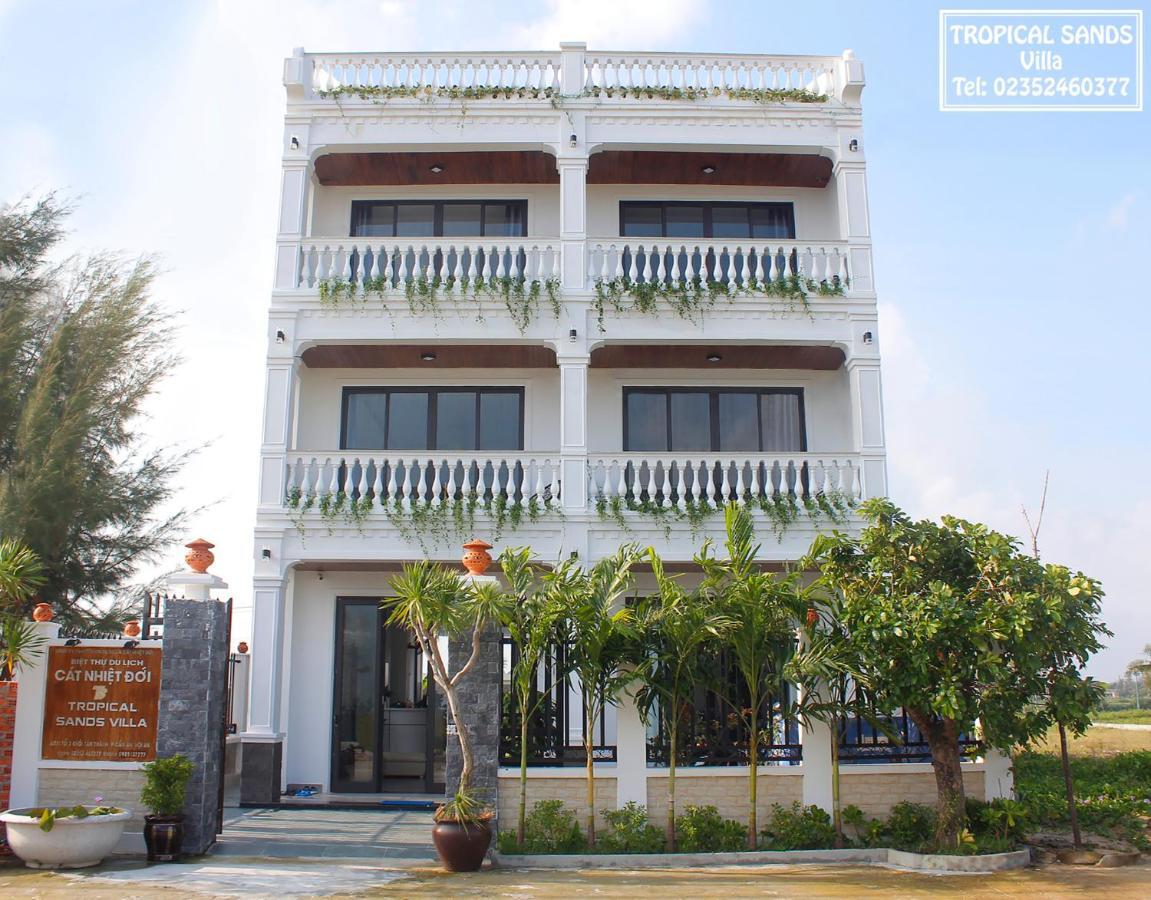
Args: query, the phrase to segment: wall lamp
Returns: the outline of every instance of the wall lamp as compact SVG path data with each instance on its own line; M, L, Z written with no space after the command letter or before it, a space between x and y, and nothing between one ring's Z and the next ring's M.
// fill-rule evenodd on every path
M577 341L578 333L576 329L573 328L569 330L569 341L573 343Z
M715 174L716 170L715 166L710 165L706 165L701 168L702 173L706 175L711 175Z
M322 569L320 569L317 573L317 580L321 582L324 580L324 573Z
M435 163L429 167L429 171L436 175L440 174L444 171L444 167L441 164Z
M572 133L569 138L569 147L574 148L578 147L578 138L576 134Z
M872 344L874 339L872 331L865 331L862 336L862 340L864 344Z
M437 353L430 351L425 351L420 354L420 358L422 361L429 362L435 361L437 358Z
M721 354L713 352L714 353L710 353L706 356L706 360L711 363L715 363L720 362L722 358Z
M137 640L129 640L123 643L123 647L126 649L134 649L138 647L140 642Z
M298 137L292 136L290 140L290 148L293 150L298 150L300 147L300 143Z
M848 148L851 152L857 152L859 148L859 144L858 140L853 138L849 141Z
M270 548L264 547L261 552L261 555L264 560L270 560L272 557L272 552Z
M65 641L65 646L72 647L81 645L81 640L78 638L71 638Z
M275 342L278 344L283 344L286 340L286 336L284 330L277 330L275 336Z

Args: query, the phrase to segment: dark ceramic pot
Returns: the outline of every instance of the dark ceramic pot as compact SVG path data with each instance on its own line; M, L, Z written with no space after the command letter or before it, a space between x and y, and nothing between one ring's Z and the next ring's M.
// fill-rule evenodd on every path
M144 836L147 852L147 859L152 862L174 862L179 860L184 833L184 822L185 818L183 814L171 816L150 815L145 817Z
M486 820L481 822L465 825L458 822L437 822L433 829L433 842L437 852L445 868L452 872L474 872L481 868L492 838L490 822Z

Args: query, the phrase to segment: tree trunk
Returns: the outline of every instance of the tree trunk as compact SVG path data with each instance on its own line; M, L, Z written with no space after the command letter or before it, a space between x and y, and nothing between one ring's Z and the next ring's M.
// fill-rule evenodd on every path
M844 846L844 838L840 799L840 772L839 759L838 720L833 720L830 724L831 760L831 770L833 805L833 817L835 832L835 846L838 850Z
M678 707L673 703L672 705L673 713L669 729L670 744L669 749L668 796L667 828L669 852L676 852L676 837L675 824L676 808L675 797L678 731Z
M751 713L749 733L749 785L748 846L750 850L755 850L757 846L757 799L758 777L758 722L759 698L755 691L751 691Z
M1068 746L1065 726L1059 722L1058 727L1060 739L1062 770L1063 774L1071 828L1075 848L1081 848L1082 843L1072 776L1070 766Z
M594 758L594 740L595 726L598 716L595 715L593 706L589 703L589 699L585 695L584 702L585 708L588 712L584 742L586 759L585 763L587 790L587 843L589 850L594 850L596 844L595 821L595 781Z
M525 704L521 703L520 712L520 786L517 821L517 843L522 852L524 848L526 835L527 766L528 754L527 740L528 726L528 713Z
M470 735L466 726L459 715L458 704L455 686L449 683L441 685L445 693L452 719L456 726L462 761L457 793L464 793L470 790L474 763Z
M926 713L909 709L908 713L927 740L932 756L932 764L937 784L937 816L935 839L940 848L957 847L960 834L966 825L965 793L963 784L959 746L959 731L956 721L949 719L938 720Z

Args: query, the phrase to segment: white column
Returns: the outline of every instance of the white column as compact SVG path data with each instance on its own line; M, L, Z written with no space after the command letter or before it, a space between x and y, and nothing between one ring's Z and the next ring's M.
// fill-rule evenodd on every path
M588 161L580 130L571 131L583 124L578 118L573 126L565 116L560 127L569 133L561 135L561 151L557 159L557 167L560 176L561 220L561 278L563 290L582 291L586 282L586 252L587 234L586 211L586 181ZM575 148L569 147L573 135L578 143Z
M18 684L15 720L10 795L9 801L12 808L35 806L38 802L38 785L46 686L48 675L48 657L49 643L58 637L60 625L54 622L34 622L33 627L36 634L44 638L43 652L17 671L15 680Z
M873 292L875 288L873 271L866 171L861 142L855 152L849 149L851 140L861 141L861 134L858 128L843 127L840 134L839 158L833 169L836 187L841 239L848 242L848 264L850 285L853 292L864 293Z
M628 690L621 696L617 711L616 722L617 762L616 766L617 790L616 807L620 808L629 801L647 805L647 789L646 728L637 708L632 690Z
M988 748L984 755L985 801L1001 798L1010 799L1015 799L1013 768L1011 757L993 748Z
M304 236L309 189L309 165L304 143L307 139L304 129L289 124L286 128L285 143L289 143L294 136L301 144L300 149L291 152L294 158L285 158L282 173L280 215L277 238L274 280L274 288L278 290L293 290L297 288L300 268L300 243ZM302 138L296 132L305 133Z
M833 813L832 758L830 740L831 735L829 724L817 721L813 721L800 726L800 738L802 745L802 802L804 806L816 805L829 813Z
M860 454L865 498L887 495L887 484L881 378L878 356L871 358L852 357L847 361L853 424L853 449ZM872 342L876 339L873 332Z
M254 579L252 602L252 639L250 647L251 664L247 730L242 734L243 740L260 741L275 741L283 738L280 721L283 672L283 656L286 584L283 578L258 577Z
M267 362L258 503L260 507L278 510L283 506L285 495L287 452L294 441L296 402L298 387L300 362L298 358L272 355ZM290 335L286 335L284 345L290 349Z
M579 355L557 355L560 372L560 408L562 491L562 506L568 510L581 510L587 508L587 462L587 402L589 357L585 352Z

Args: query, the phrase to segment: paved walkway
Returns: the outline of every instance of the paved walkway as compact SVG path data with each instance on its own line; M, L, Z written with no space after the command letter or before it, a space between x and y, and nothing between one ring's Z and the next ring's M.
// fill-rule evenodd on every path
M298 808L286 809L226 810L224 829L212 856L372 860L383 866L404 868L414 865L427 865L436 858L431 841L432 814L425 811L360 809L353 810Z

